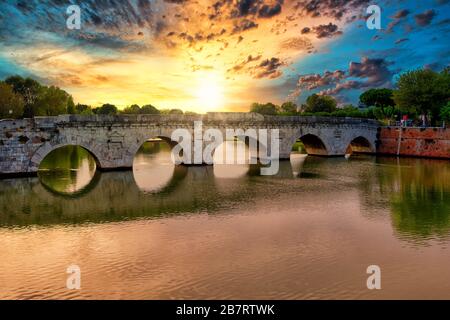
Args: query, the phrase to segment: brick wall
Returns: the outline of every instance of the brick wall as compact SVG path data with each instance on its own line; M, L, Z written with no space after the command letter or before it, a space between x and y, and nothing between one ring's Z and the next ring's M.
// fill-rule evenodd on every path
M432 158L445 158L450 159L450 129L436 128L408 128L388 127L381 127L379 134L379 140L378 153L383 154L396 155L399 149L399 154L403 156L434 157ZM401 134L400 149L399 146L399 135Z

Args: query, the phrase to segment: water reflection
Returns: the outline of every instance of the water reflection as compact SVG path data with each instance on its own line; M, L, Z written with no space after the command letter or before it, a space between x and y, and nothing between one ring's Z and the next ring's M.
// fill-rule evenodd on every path
M292 169L292 173L293 177L298 178L296 177L301 177L302 168L303 168L305 162L308 155L306 154L296 153L292 153L290 159L290 161Z
M74 197L63 196L50 190L41 177L0 180L0 283L0 298L169 299L299 299L450 298L450 223L450 161L382 158L355 155L348 160L341 158L331 159L294 155L290 161L280 161L280 172L275 176L261 176L259 165L251 165L245 174L240 173L231 178L220 178L214 166L170 166L165 145L148 145L137 155L135 171L102 173ZM82 291L60 290L66 279L61 280L68 265L75 262L85 270ZM383 282L388 290L367 291L365 269L374 262L384 269ZM81 157L66 152L53 162L53 168L76 168L80 176L82 171L90 172ZM55 171L49 184L65 191L78 189L66 185L84 185L64 177L65 187L61 187L60 176Z
M161 140L159 141L148 141L142 146L135 157L133 165L133 173L135 181L139 189L142 191L150 193L155 192L159 192L170 183L172 178L173 178L175 167L171 157L171 147L165 142Z
M430 240L448 238L450 231L450 165L449 161L410 159L401 159L356 155L347 160L340 158L330 159L307 156L303 154L292 154L290 161L280 161L280 172L275 176L260 176L260 165L241 164L237 165L216 164L212 166L174 166L171 160L169 145L161 141L147 142L137 154L132 172L95 173L95 161L86 150L78 147L68 147L56 150L45 159L39 172L39 180L34 178L5 180L0 180L0 226L36 224L48 224L111 221L145 217L159 217L167 215L206 212L212 214L228 208L238 207L248 202L254 202L271 195L291 193L295 199L310 199L327 192L337 199L347 190L354 190L360 195L353 199L353 203L361 205L361 215L371 220L387 221L400 239L419 245ZM222 147L225 154L236 147L235 142L226 142ZM55 195L71 195L75 196L68 199L55 197ZM327 210L327 203L319 204L320 210ZM246 152L246 145L236 144Z
M72 195L84 192L93 181L96 173L96 165L95 160L87 150L77 146L65 146L55 150L46 156L40 165L38 173L39 178L43 185L53 192L64 195Z
M384 170L378 172L379 182L383 195L389 198L393 225L400 235L412 239L424 240L426 239L447 237L450 229L450 165L448 161L436 160L424 160L403 158L399 159L387 158L381 158L376 161L377 165L382 165Z
M245 143L239 140L234 141L226 141L216 148L214 155L214 174L216 178L225 179L236 179L241 178L248 174L250 167L250 153L249 149Z

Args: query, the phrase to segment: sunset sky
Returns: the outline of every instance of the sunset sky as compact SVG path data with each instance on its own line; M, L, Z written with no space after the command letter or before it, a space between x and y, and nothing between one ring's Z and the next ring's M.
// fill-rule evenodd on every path
M215 111L247 111L252 101L281 103L290 100L300 103L310 94L318 92L333 95L341 103L357 103L361 92L373 87L392 87L398 74L407 70L424 67L439 70L450 64L450 0L405 1L331 0L169 0L101 1L27 0L20 1L0 0L0 79L15 74L32 77L48 85L57 85L73 95L76 102L97 106L104 103L113 103L121 108L133 104L152 104L160 108L178 108L200 112ZM365 24L366 9L371 4L378 4L382 10L382 30L369 30ZM81 30L69 30L66 26L66 9L71 4L80 4L82 21Z

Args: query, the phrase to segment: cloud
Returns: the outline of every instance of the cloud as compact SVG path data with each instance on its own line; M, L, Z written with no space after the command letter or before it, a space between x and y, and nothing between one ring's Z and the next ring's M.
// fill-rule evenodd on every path
M323 91L322 91L318 94L325 95L336 95L340 93L345 90L361 89L367 87L366 84L360 81L351 80L347 80L347 81L340 83L339 83L333 88L327 89Z
M297 2L296 8L302 10L300 11L312 17L318 17L322 16L329 17L339 20L346 14L350 12L356 11L360 8L365 6L371 1L367 0L305 0Z
M258 14L259 17L268 18L272 17L281 13L283 0L279 0L278 3L277 3L272 6L265 4L260 7Z
M258 27L258 24L248 19L245 19L241 20L236 23L235 23L234 27L232 31L232 34L240 33L241 32Z
M280 48L285 49L297 51L306 51L311 52L314 48L314 47L309 39L305 37L294 37L286 40L281 43Z
M338 26L332 23L330 23L326 25L320 25L312 28L318 38L329 38L337 35L341 35L343 33L342 32L338 30Z
M395 26L399 25L410 13L410 11L406 9L404 9L397 11L391 18L395 20L391 22L387 25L386 33L392 33Z
M230 72L237 72L242 70L249 64L255 61L257 61L261 59L261 55L255 56L249 55L246 60L238 64L237 64L227 71Z
M396 39L395 44L399 44L410 40L407 38L402 38L397 40Z
M345 71L337 70L333 72L327 71L322 75L316 74L301 76L298 81L298 86L311 90L322 87L337 83L341 80L345 78Z
M307 27L305 27L301 30L301 34L309 34L311 32L311 28Z
M371 59L367 57L363 57L360 63L356 62L351 62L349 68L348 72L350 77L365 78L367 79L366 86L390 86L393 74L388 68L391 63L381 58L375 59Z
M231 17L235 18L238 17L257 16L263 18L270 18L277 15L281 13L284 0L268 1L267 3L263 0L238 0L235 5L235 6L231 11ZM223 0L216 3L215 9L222 8L226 2L226 0Z
M437 13L433 10L431 9L419 14L415 15L415 18L416 24L423 27L429 25L432 21L436 14Z
M267 78L265 77L272 79L280 77L283 73L278 68L284 65L280 60L280 59L273 57L273 58L262 61L258 66L254 68L254 78Z
M401 10L395 13L392 17L394 19L401 19L407 17L410 13L410 11L406 9L402 9L404 10Z
M301 75L298 80L296 89L292 95L299 96L304 90L309 91L317 89L322 89L318 94L327 95L336 95L346 90L363 89L373 87L392 87L393 72L388 69L390 63L384 59L380 58L376 59L371 59L367 57L363 57L360 62L350 62L348 70L336 70L332 72L328 71L322 74Z

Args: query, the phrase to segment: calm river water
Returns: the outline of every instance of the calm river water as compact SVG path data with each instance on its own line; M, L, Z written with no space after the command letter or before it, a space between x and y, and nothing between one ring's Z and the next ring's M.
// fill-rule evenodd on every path
M386 158L363 156L330 159L293 155L290 161L282 161L278 176L261 177L257 166L173 167L168 148L163 142L146 143L136 157L133 172L96 173L94 161L84 149L70 147L56 151L45 159L38 178L0 180L0 299L120 298L143 299L305 299L450 298L450 161ZM74 264L81 268L81 291L66 289L67 267ZM380 265L382 290L367 290L368 265Z

